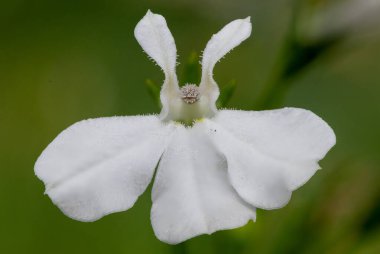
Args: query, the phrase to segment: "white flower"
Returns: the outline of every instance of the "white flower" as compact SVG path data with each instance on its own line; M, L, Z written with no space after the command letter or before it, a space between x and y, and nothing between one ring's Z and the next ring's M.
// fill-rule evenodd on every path
M46 185L46 192L52 200L67 216L80 221L94 221L108 214L126 210L132 207L151 181L158 163L158 167L152 191L153 206L151 210L151 220L156 236L164 242L175 244L198 235L241 226L255 219L255 208L270 209L280 208L287 204L293 191L302 185L319 169L318 162L336 142L334 132L323 120L309 111L295 108L261 111L217 110L215 104L219 94L219 89L212 76L213 67L225 54L251 35L250 18L233 21L212 37L205 48L202 60L202 78L199 87L192 85L179 88L175 72L176 60L176 49L174 40L163 17L149 11L136 27L135 35L144 50L164 71L165 79L161 92L162 111L160 115L123 117L110 117L86 120L75 124L62 132L44 151L36 162L35 173ZM191 128L178 122L194 120Z

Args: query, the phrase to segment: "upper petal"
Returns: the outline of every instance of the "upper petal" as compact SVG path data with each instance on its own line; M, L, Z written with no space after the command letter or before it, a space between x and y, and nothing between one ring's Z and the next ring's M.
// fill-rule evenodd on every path
M180 92L177 77L175 71L177 54L174 39L168 27L167 26L165 18L161 15L155 14L149 10L146 14L135 27L135 37L143 49L162 69L165 75L165 80L161 89L160 98L162 105L162 110L160 115L161 119L167 120L171 106L170 103L177 103L177 101L180 97Z
M170 73L175 71L177 53L176 52L176 47L174 39L167 25L165 18L158 14L154 14L149 9L145 16L139 22L136 26L134 32L137 40L145 52L162 68L165 73Z
M218 230L238 227L243 225L249 220L255 218L255 209L243 201L237 194L228 181L226 161L215 149L208 137L201 128L195 126L189 129L179 128L173 136L172 140L160 161L152 193L153 204L151 214L152 223L156 236L162 241L173 244L178 243L201 234L209 234Z
M156 165L166 146L166 141L171 131L171 126L163 125L156 115L136 117L115 117L92 119L79 122L64 130L43 152L35 164L35 174L46 184L46 192L55 204L69 217L83 221L92 221L110 213L126 210L133 206L138 196L142 194L151 180Z
M293 108L263 111L236 111L230 110L222 111L212 120L207 122L209 127L217 130L212 137L215 143L227 159L230 178L233 186L244 200L257 207L269 209L281 207L287 203L293 190L304 184L319 168L318 161L323 158L328 151L335 143L335 135L331 128L320 118L311 112L306 110Z
M208 43L204 51L202 58L202 77L200 86L201 92L209 97L211 103L215 104L216 101L219 95L219 89L216 83L213 78L213 69L216 63L226 54L250 36L252 28L250 20L250 16L249 18L234 20L228 24L216 34L214 34Z

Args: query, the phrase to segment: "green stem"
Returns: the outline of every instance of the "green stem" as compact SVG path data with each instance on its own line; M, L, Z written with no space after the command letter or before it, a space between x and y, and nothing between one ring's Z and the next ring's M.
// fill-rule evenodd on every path
M297 12L299 9L299 2L295 1L293 8L293 15L285 40L284 44L279 54L272 73L260 97L257 102L253 104L253 109L258 110L266 109L270 109L282 106L285 97L290 85L292 77L298 72L297 65L293 64L297 61L298 55L299 45L296 41L296 33L295 29L297 16Z
M280 53L276 63L274 71L265 87L261 97L259 99L253 106L254 110L269 109L282 106L287 93L292 84L294 79L303 71L312 64L315 60L326 52L332 47L346 37L342 35L329 38L322 38L318 41L306 43L304 41L300 41L297 35L296 28L297 21L299 22L297 13L300 11L301 1L296 1L293 10L293 16L288 33L287 34L283 48Z
M289 80L285 80L281 78L277 78L272 80L266 85L262 95L258 101L254 104L253 108L256 110L271 109L280 107L283 105L286 94L290 87L290 82Z
M171 246L171 253L174 254L186 254L188 253L186 245L186 243L184 242L176 245Z

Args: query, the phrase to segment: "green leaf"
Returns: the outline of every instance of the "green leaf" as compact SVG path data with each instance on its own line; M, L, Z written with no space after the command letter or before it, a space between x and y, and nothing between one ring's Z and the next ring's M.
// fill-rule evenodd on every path
M185 64L183 74L182 76L183 84L198 84L200 80L201 72L199 61L199 57L197 53L194 51L192 51Z
M162 106L160 100L160 86L158 86L155 82L150 79L146 79L145 82L146 87L150 95L155 102L158 107L161 108Z
M225 85L226 86L221 87L220 91L220 95L216 103L217 108L222 108L226 107L233 94L234 93L237 86L237 84L235 80L232 80Z

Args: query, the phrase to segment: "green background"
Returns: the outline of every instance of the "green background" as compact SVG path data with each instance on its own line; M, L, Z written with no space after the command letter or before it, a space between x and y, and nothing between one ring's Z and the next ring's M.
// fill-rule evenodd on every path
M220 253L380 253L380 37L374 31L364 34L349 28L342 34L338 34L339 41L306 61L298 54L304 47L287 50L289 31L293 23L295 1L276 0L264 1L257 0L217 1L207 0L179 1L76 0L0 0L0 253ZM77 222L63 215L44 194L44 184L34 175L33 166L40 153L59 132L79 120L103 116L145 114L159 111L144 85L145 79L150 78L160 84L164 75L144 54L133 36L134 27L148 9L164 15L176 41L180 63L184 63L193 50L200 53L213 33L234 19L252 16L253 35L218 64L213 75L221 86L233 79L237 79L237 88L228 106L233 108L252 110L268 88L274 86L273 93L281 93L276 105L263 105L259 108L291 106L312 110L330 124L337 136L337 144L320 164L323 168L306 185L295 191L289 204L284 209L269 211L258 211L257 222L238 229L197 237L174 247L161 242L155 238L150 223L150 187L130 211L109 215L94 223ZM296 73L284 82L276 70L290 59L298 63ZM180 64L177 71L180 77L185 65ZM309 5L332 2L313 0ZM280 87L283 82L288 88L284 91Z

